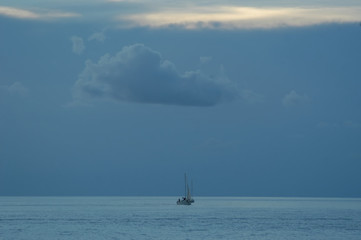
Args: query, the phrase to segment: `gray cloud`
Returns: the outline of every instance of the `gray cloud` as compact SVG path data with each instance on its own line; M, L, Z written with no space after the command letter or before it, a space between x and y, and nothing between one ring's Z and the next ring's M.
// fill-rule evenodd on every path
M282 104L286 107L291 107L307 103L310 100L308 96L306 95L301 95L296 92L297 91L292 90L291 92L285 95L282 101Z
M72 49L74 53L79 54L80 54L84 51L85 47L84 42L82 38L77 36L72 36L71 39L73 46L72 44Z
M9 94L13 95L17 95L24 96L28 93L28 89L22 84L20 82L16 82L10 85L0 85L0 91L2 91Z
M202 56L204 57L200 57L200 63L203 64L210 62L212 59L212 57L208 56Z
M361 123L355 121L347 120L343 122L343 126L349 128L359 128L361 127Z
M141 44L134 45L125 47L119 52L115 56L105 55L96 63L89 61L86 62L86 66L76 82L73 91L74 98L78 100L84 99L105 98L121 101L177 105L200 106L211 106L227 100L231 100L237 96L237 92L231 86L230 82L224 77L216 77L212 78L207 76L200 71L190 71L183 74L178 73L174 64L167 60L162 59L161 54Z
M253 91L248 89L246 89L241 91L240 95L244 102L251 104L262 103L264 100L264 96Z
M320 122L317 126L319 128L327 129L336 128L342 128L340 127L346 128L357 129L361 128L361 123L357 121L347 120L345 120L341 122L330 122L324 121Z
M106 38L105 34L102 32L95 32L97 33L93 33L88 39L88 41L96 40L96 41L100 42L104 42Z

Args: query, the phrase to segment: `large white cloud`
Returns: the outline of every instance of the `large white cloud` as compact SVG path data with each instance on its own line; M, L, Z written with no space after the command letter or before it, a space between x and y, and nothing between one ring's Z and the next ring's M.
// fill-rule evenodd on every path
M211 78L199 71L190 71L182 74L178 73L174 64L169 61L162 58L161 54L141 44L135 44L124 48L113 57L108 54L104 56L96 63L89 61L86 62L86 66L76 82L73 91L74 98L78 100L100 98L105 98L131 102L182 105L199 106L211 106L227 100L231 100L237 96L237 91L233 89L229 81L224 77L219 77Z

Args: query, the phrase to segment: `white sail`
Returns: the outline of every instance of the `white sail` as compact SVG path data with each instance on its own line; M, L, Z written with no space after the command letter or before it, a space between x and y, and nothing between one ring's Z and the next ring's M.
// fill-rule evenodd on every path
M191 200L191 194L188 184L187 185L187 198L186 196L187 200Z

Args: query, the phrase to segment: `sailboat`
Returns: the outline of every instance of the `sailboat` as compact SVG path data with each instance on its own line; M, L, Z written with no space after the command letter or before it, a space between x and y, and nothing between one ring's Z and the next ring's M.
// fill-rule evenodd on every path
M177 204L178 205L192 205L190 204L194 202L194 200L191 196L191 192L189 188L189 186L187 180L186 174L184 174L185 182L185 193L184 197L178 199Z

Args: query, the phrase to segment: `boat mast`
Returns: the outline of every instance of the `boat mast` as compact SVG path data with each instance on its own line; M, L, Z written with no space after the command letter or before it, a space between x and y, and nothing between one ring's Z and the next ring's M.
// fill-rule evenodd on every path
M186 173L184 174L185 180L185 191L184 196L186 197L187 196L186 187L187 184Z

